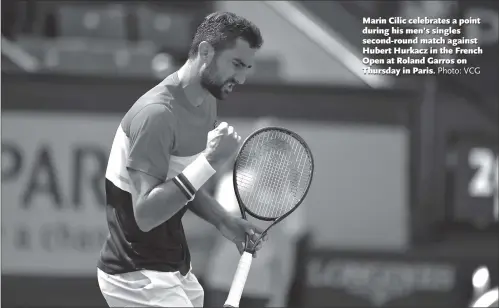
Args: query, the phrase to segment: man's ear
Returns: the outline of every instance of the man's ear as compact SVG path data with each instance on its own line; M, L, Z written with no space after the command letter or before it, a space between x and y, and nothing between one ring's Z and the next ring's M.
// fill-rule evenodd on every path
M206 64L210 64L214 57L215 51L212 45L205 41L203 41L199 44L198 49L198 55L202 62Z

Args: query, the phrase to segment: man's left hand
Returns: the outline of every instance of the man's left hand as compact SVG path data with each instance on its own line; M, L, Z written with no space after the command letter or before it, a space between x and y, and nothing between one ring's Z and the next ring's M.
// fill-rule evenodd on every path
M262 229L254 225L248 221L238 217L230 216L225 219L218 227L219 231L228 239L235 243L241 255L245 249L246 237L247 233L250 237L250 245L253 245L263 232ZM252 257L256 257L256 251L260 250L262 246L262 241L267 241L267 236L264 236L255 248L255 252Z

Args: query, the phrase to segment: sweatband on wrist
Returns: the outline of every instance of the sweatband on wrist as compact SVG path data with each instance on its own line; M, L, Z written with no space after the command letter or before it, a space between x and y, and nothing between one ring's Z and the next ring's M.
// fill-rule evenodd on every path
M174 183L180 188L189 201L193 199L196 192L203 186L205 182L209 180L216 172L206 159L204 155L201 154L179 174L173 178Z
M207 160L205 156L201 154L190 164L181 172L185 177L189 181L196 191L200 189L204 184L207 181L213 176L216 172Z
M185 196L189 202L193 200L195 196L195 190L193 193L193 190L189 189L185 182L180 180L180 178L181 177L177 176L172 179L172 180L177 186Z

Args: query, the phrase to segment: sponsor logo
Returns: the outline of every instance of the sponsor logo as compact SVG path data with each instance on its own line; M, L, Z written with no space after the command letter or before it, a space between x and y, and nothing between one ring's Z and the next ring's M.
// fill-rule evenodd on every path
M351 294L365 298L375 305L380 306L394 299L406 296L418 291L449 292L455 285L455 270L452 266L441 264L389 262L368 262L344 260L317 260L309 262L307 272L307 279L309 287L342 289Z

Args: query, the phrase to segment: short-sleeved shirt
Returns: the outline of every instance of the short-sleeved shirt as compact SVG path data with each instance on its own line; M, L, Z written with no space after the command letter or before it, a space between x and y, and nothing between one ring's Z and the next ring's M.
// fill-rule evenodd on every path
M148 174L162 181L166 181L176 176L206 148L207 134L213 128L216 118L216 100L211 97L197 107L189 102L181 85L177 73L174 73L138 99L124 117L119 126L112 145L106 172L105 188L106 194L106 211L108 226L110 232L101 251L98 268L109 274L125 273L144 269L168 272L179 272L184 275L190 270L190 254L181 220L187 209L183 208L167 221L148 232L143 232L138 228L134 215L128 169L134 169Z

